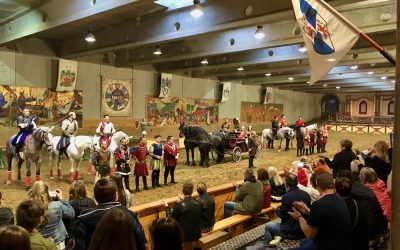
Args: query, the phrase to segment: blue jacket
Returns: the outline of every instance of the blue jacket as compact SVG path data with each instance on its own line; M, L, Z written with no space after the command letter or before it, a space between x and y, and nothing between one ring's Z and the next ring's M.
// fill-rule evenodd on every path
M302 232L298 221L294 219L287 213L292 211L292 206L293 202L298 201L303 201L309 208L311 205L311 198L306 192L301 190L296 186L296 187L289 189L287 193L282 196L282 206L278 209L277 214L281 219L281 224L280 228L284 233L292 235L294 237L300 237L304 236Z
M67 201L63 200L59 201L51 201L48 205L48 223L39 229L39 231L44 238L51 237L57 245L68 237L68 235L66 228L62 220L63 218L70 219L74 218L75 214L74 210Z
M77 222L73 231L73 237L72 237L75 241L75 250L84 250L88 248L91 239L97 225L101 218L110 210L114 208L119 208L125 210L128 214L132 221L134 227L136 239L136 249L141 250L145 250L146 239L145 237L144 230L137 217L135 213L131 211L120 203L118 202L107 202L99 205L95 208L82 211L81 215L78 218Z

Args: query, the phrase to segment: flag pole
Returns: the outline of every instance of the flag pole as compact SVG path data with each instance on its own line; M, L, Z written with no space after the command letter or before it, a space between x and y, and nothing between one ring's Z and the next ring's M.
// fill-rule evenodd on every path
M380 52L381 55L384 56L394 67L396 64L396 59L387 51L370 37L366 34L364 33L357 27L353 24L346 18L331 6L324 1L322 0L315 0L318 2L326 8L335 16L350 27L355 33L360 34L358 35L370 44L370 45Z

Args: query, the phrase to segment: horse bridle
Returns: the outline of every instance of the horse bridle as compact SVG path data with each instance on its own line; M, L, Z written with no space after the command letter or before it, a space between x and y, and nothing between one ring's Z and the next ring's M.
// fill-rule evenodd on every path
M51 147L52 146L51 143L49 144L46 142L45 137L45 133L49 134L47 133L49 132L42 130L41 129L42 133L41 138L41 142L47 146L47 147Z

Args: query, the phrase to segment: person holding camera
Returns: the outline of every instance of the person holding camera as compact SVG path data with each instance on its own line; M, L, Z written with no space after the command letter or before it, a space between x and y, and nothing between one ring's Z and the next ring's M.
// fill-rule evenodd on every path
M45 238L52 238L54 241L58 249L65 249L65 240L69 237L65 226L63 222L63 218L67 219L71 219L75 217L75 212L71 205L67 201L63 199L63 196L61 190L57 189L54 191L49 191L48 185L41 181L36 181L33 186L29 194L29 198L41 202L45 208L45 212L44 219L41 226L38 231Z

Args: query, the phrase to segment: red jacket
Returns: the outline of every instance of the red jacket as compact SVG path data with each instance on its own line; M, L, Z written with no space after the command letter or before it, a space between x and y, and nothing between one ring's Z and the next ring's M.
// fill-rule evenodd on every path
M304 186L307 187L308 185L308 177L304 169L302 168L298 168L297 175L298 179L298 183L299 183Z
M372 189L376 196L380 204L384 214L386 217L388 221L388 227L390 227L391 217L391 198L388 196L386 186L382 180L378 179L376 183L372 184L365 184Z
M296 120L295 124L297 125L295 126L304 127L304 123L303 120L298 119L299 120Z
M175 166L177 165L177 161L176 157L178 153L178 149L176 145L174 144L171 145L167 143L164 147L164 165L167 166Z
M263 190L264 206L263 208L267 208L270 207L271 201L271 185L268 183L262 182L263 186Z

